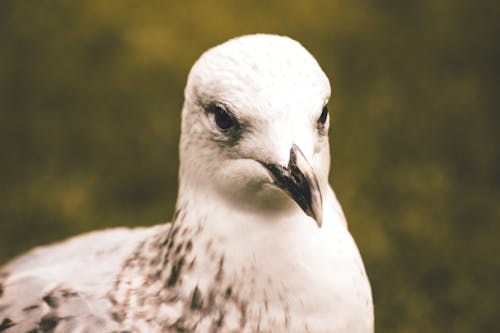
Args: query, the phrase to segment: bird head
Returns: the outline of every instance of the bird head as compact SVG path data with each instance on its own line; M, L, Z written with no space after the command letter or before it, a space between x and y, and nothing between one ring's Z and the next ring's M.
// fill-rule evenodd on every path
M183 108L180 153L180 191L195 191L210 196L218 196L240 209L282 214L299 209L312 218L321 226L323 213L322 192L327 190L330 158L328 135L330 117L327 106L331 91L328 79L312 55L299 43L287 37L260 34L240 37L228 41L205 52L192 67L185 90L185 100Z

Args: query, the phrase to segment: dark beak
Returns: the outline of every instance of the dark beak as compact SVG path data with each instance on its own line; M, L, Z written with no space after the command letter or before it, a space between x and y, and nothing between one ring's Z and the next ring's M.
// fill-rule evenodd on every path
M306 214L314 219L319 228L322 226L323 211L322 206L322 198L318 182L314 171L297 145L293 144L290 150L290 155L289 162L287 167L269 163L261 162L268 170L274 182L274 184L287 193L301 208Z

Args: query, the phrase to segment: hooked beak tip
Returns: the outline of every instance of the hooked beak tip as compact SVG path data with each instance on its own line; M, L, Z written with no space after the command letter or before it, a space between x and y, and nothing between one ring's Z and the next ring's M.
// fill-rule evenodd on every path
M318 181L313 169L297 145L293 144L290 150L290 156L288 166L286 167L274 164L261 162L266 168L270 174L276 186L280 188L290 196L300 207L307 215L314 219L318 228L321 228L323 221L323 216L322 197Z
M306 212L306 214L312 218L315 222L319 229L320 227L321 229L323 221L322 212L320 209L316 209L317 215L315 214L314 210L309 211L311 212Z

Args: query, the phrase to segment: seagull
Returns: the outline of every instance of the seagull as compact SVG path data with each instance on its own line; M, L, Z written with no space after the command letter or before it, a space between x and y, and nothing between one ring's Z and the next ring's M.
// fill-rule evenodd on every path
M369 333L374 331L374 315L371 289L359 251L349 232L343 212L328 181L330 165L329 132L330 117L327 105L331 94L330 82L314 58L299 42L284 36L257 34L235 38L206 51L191 68L186 85L181 127L179 185L175 212L172 222L147 228L120 228L88 233L52 245L39 247L13 260L0 269L0 332L290 332Z

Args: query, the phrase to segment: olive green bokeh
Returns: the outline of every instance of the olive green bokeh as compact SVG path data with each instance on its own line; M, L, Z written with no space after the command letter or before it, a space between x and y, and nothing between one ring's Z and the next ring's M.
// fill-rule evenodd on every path
M500 173L500 115L498 17L500 2L490 1L274 1L36 1L0 1L0 263L36 245L93 229L122 225L148 225L170 220L176 195L179 127L183 88L189 68L204 50L231 37L247 33L262 32L286 34L302 42L315 55L333 83L332 118L332 184L346 212L351 229L363 255L373 287L377 332L499 332L498 303L500 296Z

